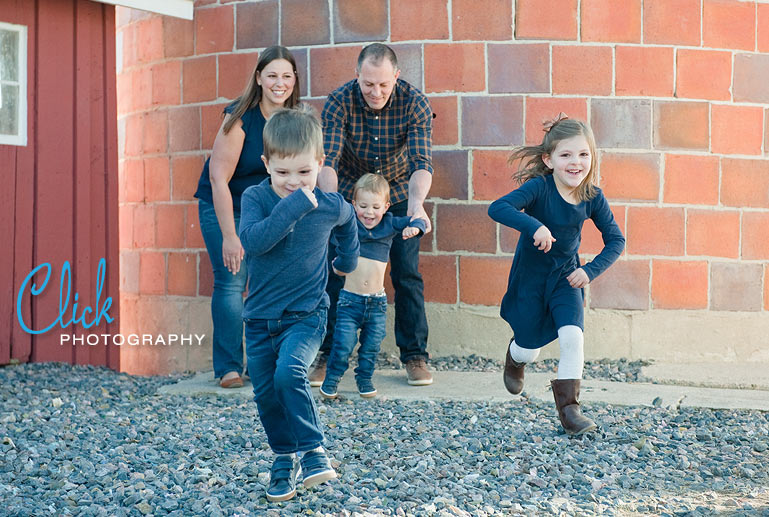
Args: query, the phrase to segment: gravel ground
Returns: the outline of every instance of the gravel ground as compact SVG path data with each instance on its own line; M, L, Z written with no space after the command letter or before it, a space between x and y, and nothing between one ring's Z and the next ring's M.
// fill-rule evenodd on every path
M253 402L215 397L157 396L157 387L177 380L169 377L134 377L99 368L49 364L0 367L0 498L2 515L152 515L205 516L286 515L478 515L746 515L769 516L769 414L755 411L723 411L685 408L589 406L586 410L601 426L598 432L572 439L560 433L553 405L524 398L503 403L466 403L344 399L319 403L328 439L327 448L341 479L309 491L300 489L295 500L269 505L264 496L271 459ZM623 365L606 363L609 374ZM460 359L446 363L460 368Z

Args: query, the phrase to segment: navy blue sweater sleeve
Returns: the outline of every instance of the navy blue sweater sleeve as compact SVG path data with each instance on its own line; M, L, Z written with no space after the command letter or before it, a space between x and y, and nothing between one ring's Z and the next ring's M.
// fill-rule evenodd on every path
M347 202L339 195L340 207L340 216L337 224L333 231L337 255L333 262L333 267L337 270L344 273L350 273L356 269L360 248L358 236L357 221L354 210L351 204Z
M542 224L539 220L520 211L531 206L538 197L543 192L545 185L545 181L540 181L540 177L526 182L517 189L504 196L491 204L488 210L488 215L495 221L519 231L524 234L532 236Z
M607 201L602 192L599 191L597 195L592 199L591 206L592 210L590 216L597 228L601 233L604 244L604 248L593 260L586 264L583 268L591 281L603 272L616 261L622 252L625 246L625 239L621 231L616 223Z
M416 228L420 231L420 235L424 234L426 230L426 226L424 220L420 218L416 218L412 220L412 216L393 216L392 223L393 229L398 232L402 232L405 228L410 227Z
M239 235L244 251L254 255L261 255L269 251L291 231L298 220L315 208L311 201L302 191L298 190L288 196L283 198L270 210L268 201L261 198L260 191L255 187L249 187L242 195L241 218Z

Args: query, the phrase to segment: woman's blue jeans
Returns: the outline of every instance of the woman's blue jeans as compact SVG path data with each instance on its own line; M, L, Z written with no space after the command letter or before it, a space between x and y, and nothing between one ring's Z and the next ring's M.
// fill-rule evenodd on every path
M223 237L213 204L199 199L199 218L201 230L213 269L214 279L211 307L213 326L213 364L215 377L219 378L230 372L243 373L243 295L247 281L247 267L244 259L238 273L233 275L224 265L222 254ZM235 213L235 230L239 229L240 213Z
M360 386L360 381L370 381L373 375L381 343L386 335L386 321L387 299L386 295L376 296L363 296L341 289L337 305L336 322L331 350L327 366L326 379L337 384L349 366L349 358L359 340L360 344L358 351L358 365L355 370L355 378ZM360 328L360 337L357 336Z
M309 451L323 444L324 436L307 376L307 371L315 357L325 334L327 313L327 308L320 307L310 312L287 312L279 319L245 319L248 368L258 412L270 446L274 453L281 454Z

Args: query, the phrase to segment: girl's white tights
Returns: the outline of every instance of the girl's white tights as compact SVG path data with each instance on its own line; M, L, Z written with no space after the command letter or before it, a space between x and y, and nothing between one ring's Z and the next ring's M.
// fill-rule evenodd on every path
M584 343L583 331L578 326L568 325L558 329L558 333L560 348L560 358L558 366L557 375L557 379L581 379L583 371L584 355L583 347Z
M518 363L531 363L538 357L539 353L539 349L529 349L523 348L517 345L514 340L512 340L509 349L510 355L513 360Z
M558 329L559 342L560 346L560 357L557 374L557 379L581 379L583 371L584 355L584 341L583 332L578 326L568 325ZM512 339L509 349L510 355L513 360L519 363L531 363L538 357L540 349L529 349L520 347Z

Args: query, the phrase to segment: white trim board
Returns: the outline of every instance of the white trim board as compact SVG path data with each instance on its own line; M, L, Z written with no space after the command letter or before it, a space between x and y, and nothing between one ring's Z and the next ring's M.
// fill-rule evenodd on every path
M175 17L189 20L193 20L193 0L99 0L92 0L97 2L114 5L127 7Z

